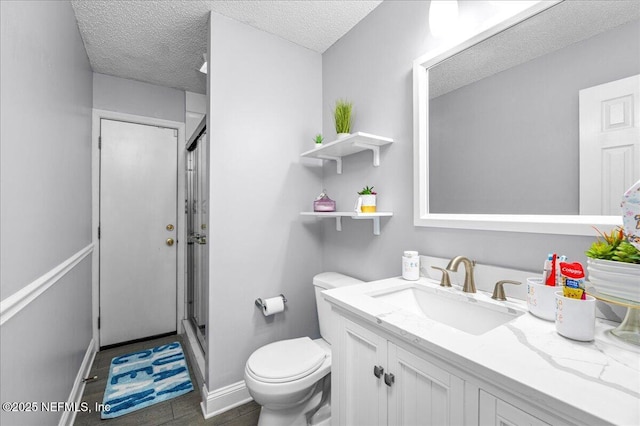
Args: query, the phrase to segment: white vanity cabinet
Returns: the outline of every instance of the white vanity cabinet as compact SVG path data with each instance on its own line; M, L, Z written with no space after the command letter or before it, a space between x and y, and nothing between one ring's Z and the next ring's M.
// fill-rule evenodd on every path
M374 376L374 367L380 367L385 368L387 360L387 340L367 329L341 317L341 324L339 328L339 343L337 347L332 346L332 407L339 407L339 414L333 410L332 419L332 425L353 425L364 424L373 426L386 424L387 416L387 387L384 383L384 371L379 372L380 378ZM337 405L333 398L338 398ZM338 423L335 415L338 414Z
M332 426L375 426L379 425L412 426L478 425L483 426L531 426L579 424L552 417L523 402L507 401L493 395L488 389L497 389L462 372L454 373L455 368L435 359L428 351L418 349L379 330L371 324L341 316L337 344L332 345ZM504 391L498 391L498 395L508 399Z
M388 361L389 369L395 377L395 381L389 389L388 424L395 425L464 425L464 380L452 374L428 361L428 357L420 357L388 341Z
M480 389L479 414L479 425L514 426L549 426L549 424L518 408Z
M596 341L589 343L572 341L557 334L553 323L525 314L480 334L469 333L431 318L387 302L380 296L399 293L413 287L399 276L386 279L328 290L323 293L336 315L332 337L332 424L349 426L392 425L532 426L537 425L570 426L613 424L622 425L640 425L640 369L637 352L625 348L610 338L611 323L596 319ZM497 305L519 310L527 310L524 301L512 300ZM462 305L459 312L468 321L476 321L479 317ZM438 289L438 283L421 277L417 284ZM489 295L480 292L466 301L491 299Z
M332 380L334 414L332 418L333 425L438 425L460 425L464 423L464 381L430 362L425 355L419 356L377 334L371 330L342 317L339 336L340 340L333 355L334 370Z

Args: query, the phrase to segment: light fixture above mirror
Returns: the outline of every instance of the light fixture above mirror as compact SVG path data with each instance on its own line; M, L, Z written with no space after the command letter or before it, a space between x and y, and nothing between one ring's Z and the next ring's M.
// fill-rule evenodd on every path
M456 24L458 17L458 0L432 0L429 7L429 26L431 34L435 37L440 37L456 30Z

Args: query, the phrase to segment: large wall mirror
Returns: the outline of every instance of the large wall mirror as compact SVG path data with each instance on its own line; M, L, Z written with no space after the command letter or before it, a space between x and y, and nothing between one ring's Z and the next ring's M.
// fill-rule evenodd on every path
M640 178L640 4L636 1L587 1L542 2L449 48L427 54L414 61L414 225L458 228L580 235L594 235L593 225L605 228L621 224L619 205L623 192Z

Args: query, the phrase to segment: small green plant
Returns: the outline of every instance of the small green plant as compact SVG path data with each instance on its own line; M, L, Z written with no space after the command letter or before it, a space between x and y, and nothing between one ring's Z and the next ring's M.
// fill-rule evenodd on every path
M321 134L317 134L313 139L316 144L322 144L322 143L324 139L322 135Z
M612 255L612 260L620 262L640 264L640 252L637 248L627 241L622 241L616 249L613 256Z
M352 121L353 104L352 103L342 99L338 99L335 106L334 110L334 114L335 128L337 133L350 133L351 129Z
M360 195L376 195L377 193L373 191L374 186L368 187L370 186L365 186L362 190L357 193Z
M620 262L640 264L640 252L637 248L627 241L627 238L622 228L614 228L609 234L603 233L596 229L603 239L598 238L585 253L588 258L610 260Z

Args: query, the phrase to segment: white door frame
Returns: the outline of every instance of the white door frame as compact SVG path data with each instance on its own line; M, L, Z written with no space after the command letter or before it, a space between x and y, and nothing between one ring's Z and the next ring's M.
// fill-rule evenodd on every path
M185 189L185 123L98 109L92 109L92 239L94 246L92 257L92 322L93 338L96 346L95 351L99 350L99 332L98 328L99 300L99 269L100 249L97 230L99 223L99 205L100 153L98 146L100 131L100 119L107 119L145 125L158 126L176 129L178 133L177 174L177 234L178 239L177 250L177 258L176 329L178 334L182 334L184 330L182 320L185 316L186 309L185 284L185 249L187 240L184 211Z

